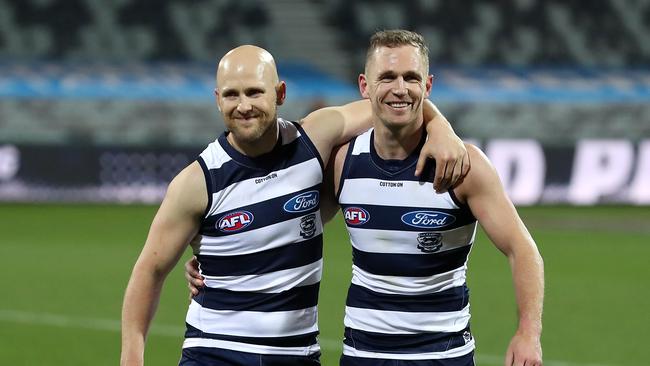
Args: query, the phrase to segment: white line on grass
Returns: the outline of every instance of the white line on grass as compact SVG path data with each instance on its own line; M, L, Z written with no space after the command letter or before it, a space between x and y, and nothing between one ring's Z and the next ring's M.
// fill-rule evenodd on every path
M121 326L119 320L87 317L75 317L63 315L37 312L30 312L15 310L6 310L0 309L0 322L13 323L83 329L117 332L120 332ZM153 324L149 333L153 335L179 337L184 334L185 328L181 326ZM484 354L477 354L475 357L478 364L483 365L503 365L503 356ZM612 364L580 363L556 360L545 360L543 365L550 366L617 366ZM341 340L319 338L322 349L327 350L340 350Z

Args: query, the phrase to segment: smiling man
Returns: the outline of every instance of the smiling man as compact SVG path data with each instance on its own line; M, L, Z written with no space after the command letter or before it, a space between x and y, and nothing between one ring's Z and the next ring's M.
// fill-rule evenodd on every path
M421 109L432 88L432 76L428 74L428 49L422 37L410 31L397 30L378 32L372 36L367 56L365 73L359 76L360 93L372 102L373 128L357 137L337 151L333 158L333 189L343 212L353 250L353 275L346 302L344 347L341 366L473 366L474 339L470 329L469 292L466 282L467 260L474 241L478 221L497 248L507 256L512 270L519 313L519 325L506 353L505 366L542 366L540 335L543 293L543 264L536 245L507 196L492 165L476 147L467 145L473 167L463 181L446 192L433 192L431 185L414 177L417 157L426 139Z

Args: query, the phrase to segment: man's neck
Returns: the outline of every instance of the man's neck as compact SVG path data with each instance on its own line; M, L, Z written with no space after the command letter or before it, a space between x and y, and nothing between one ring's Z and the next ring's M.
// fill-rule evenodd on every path
M227 136L227 141L234 149L243 154L250 157L256 157L271 152L277 144L279 137L279 129L277 123L268 128L261 137L252 141L242 141L237 139L233 133L229 133Z
M401 128L389 128L381 122L374 123L374 147L379 157L385 160L404 160L416 149L424 132L424 126L421 122L408 125Z

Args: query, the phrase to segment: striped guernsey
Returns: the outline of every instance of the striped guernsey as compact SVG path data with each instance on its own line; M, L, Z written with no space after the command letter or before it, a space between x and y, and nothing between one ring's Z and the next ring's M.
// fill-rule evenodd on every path
M353 275L346 302L344 355L355 358L405 360L445 359L468 355L474 350L474 341L469 328L469 295L465 280L468 256L475 237L476 220L467 206L458 202L453 192L436 194L431 182L420 181L414 175L418 155L425 139L406 160L383 160L376 153L373 144L373 131L371 130L351 141L344 163L338 195L353 249Z
M280 139L272 151L259 157L252 158L239 153L227 141L225 133L201 153L198 161L204 172L208 190L208 205L200 226L199 235L191 243L206 285L192 300L186 318L187 328L184 347L210 347L262 354L291 355L311 355L320 351L318 343L317 308L318 294L322 271L322 226L319 208L323 164L317 151L298 124L278 119Z

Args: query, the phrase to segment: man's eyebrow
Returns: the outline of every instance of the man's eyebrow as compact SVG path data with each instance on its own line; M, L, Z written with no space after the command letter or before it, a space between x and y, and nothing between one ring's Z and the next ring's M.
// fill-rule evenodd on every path
M420 74L414 71L407 71L404 75L404 77L408 77L415 78L418 80L422 80L422 78Z
M395 77L396 75L396 73L394 71L390 70L386 71L385 71L379 74L377 78L380 79L387 77Z
M252 87L249 87L245 89L245 92L246 94L258 92L265 92L265 88L256 86Z
M237 91L234 89L230 88L226 88L220 93L223 95L233 95L237 94Z

